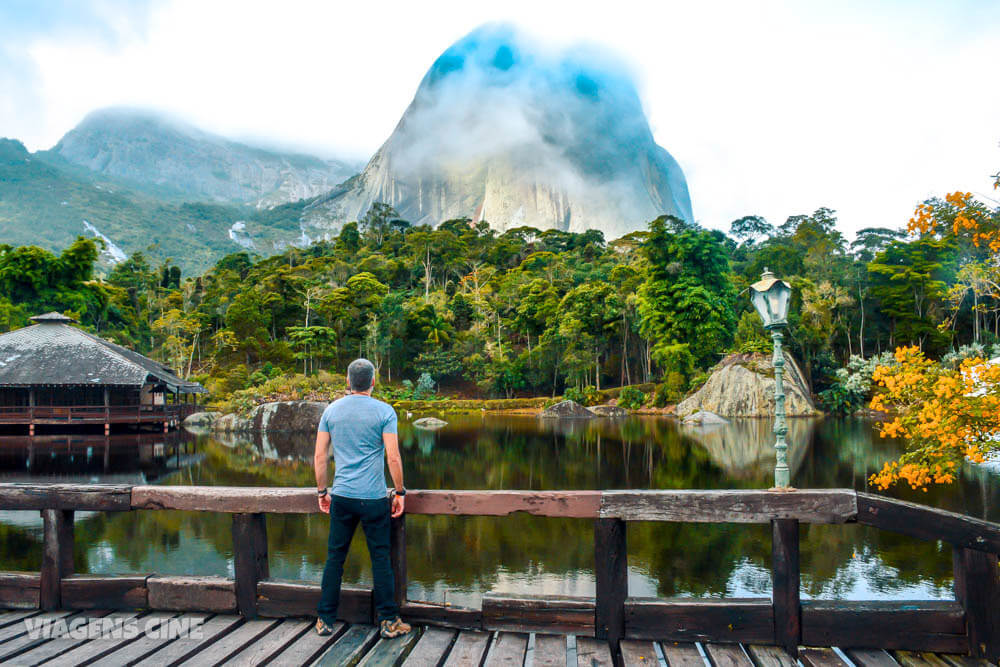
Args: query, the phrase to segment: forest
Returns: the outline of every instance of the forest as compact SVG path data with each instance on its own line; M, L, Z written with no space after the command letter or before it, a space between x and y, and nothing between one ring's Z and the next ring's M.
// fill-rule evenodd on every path
M726 352L769 352L771 344L750 304L748 286L767 268L793 285L787 342L817 394L836 412L861 403L838 370L901 346L916 346L931 359L960 354L997 355L1000 341L1000 210L962 192L920 203L908 225L864 228L848 243L833 210L824 208L774 224L752 214L733 221L727 234L665 216L649 222L648 228L611 241L596 231L577 233L521 227L497 233L485 221L445 220L435 227L411 225L386 204L375 204L361 220L346 224L337 238L265 258L240 251L223 258L201 276L184 276L174 261L155 265L140 251L105 271L98 263L100 241L80 238L57 255L35 246L0 245L0 332L28 324L29 316L54 309L71 315L90 331L158 358L222 396L281 377L341 371L354 356L370 357L387 387L417 381L433 390L468 396L537 396L654 382L659 404L680 399Z

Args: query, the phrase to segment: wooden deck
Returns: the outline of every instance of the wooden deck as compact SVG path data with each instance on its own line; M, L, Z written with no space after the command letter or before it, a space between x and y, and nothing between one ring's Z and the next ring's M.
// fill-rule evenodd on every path
M47 612L35 611L0 613L0 662L12 665L45 665L55 667L134 665L164 667L168 665L350 665L381 666L404 665L416 667L501 665L597 667L613 665L611 647L606 641L575 635L460 630L431 626L415 627L411 635L390 640L380 639L374 625L337 623L332 636L316 636L311 618L245 620L237 615L165 612ZM628 667L792 667L798 663L779 647L749 644L689 643L625 639L620 642L622 664ZM800 647L799 660L804 667L967 667L991 663L961 655L894 651ZM90 619L134 621L140 631L135 637L115 639L30 636L26 621L37 623L43 619L81 622ZM157 637L156 628L200 620L200 637Z

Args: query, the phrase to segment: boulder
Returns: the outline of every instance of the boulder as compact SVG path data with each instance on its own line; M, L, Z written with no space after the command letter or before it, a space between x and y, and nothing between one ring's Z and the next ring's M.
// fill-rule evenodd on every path
M683 424L703 425L728 424L729 420L711 412L702 410L689 415L683 419Z
M447 422L434 417L425 417L415 420L413 423L414 427L431 430L436 430L442 428L447 425Z
M700 411L706 411L725 417L769 417L774 415L774 370L771 355L759 354L731 354L714 367L708 381L696 392L677 405L676 414L682 418ZM805 378L793 358L786 353L783 380L786 416L812 416L821 414L812 401Z
M250 433L253 429L253 421L234 413L221 415L212 425L213 430L223 433L230 434L243 434Z
M321 417L328 404L323 402L313 401L282 401L261 404L252 410L249 417L254 430L264 432L316 432Z
M184 419L183 425L188 427L209 428L216 422L221 415L219 412L207 411L193 413Z
M570 400L565 400L549 407L542 411L539 416L542 418L592 418L597 416L595 413L580 404Z
M628 416L628 411L621 407L614 405L599 405L597 406L593 406L587 409L598 416L610 418L620 418Z

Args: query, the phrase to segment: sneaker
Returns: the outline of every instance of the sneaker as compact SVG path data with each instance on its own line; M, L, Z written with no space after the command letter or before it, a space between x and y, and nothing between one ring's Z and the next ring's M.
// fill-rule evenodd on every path
M324 622L321 618L317 618L315 629L316 633L321 636L327 636L332 634L333 630L331 626Z
M398 617L393 620L383 620L380 625L380 635L384 638L395 638L407 634L412 630L411 626L405 623Z

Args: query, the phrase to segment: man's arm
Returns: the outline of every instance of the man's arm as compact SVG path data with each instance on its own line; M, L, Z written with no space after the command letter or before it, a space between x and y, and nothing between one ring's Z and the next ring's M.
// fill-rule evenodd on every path
M386 453L386 460L393 483L394 487L397 491L404 489L402 461L399 450L397 434L384 432L382 435ZM393 498L391 517L397 517L403 515L405 504L405 496L394 495Z
M318 431L315 444L314 465L315 477L318 490L325 490L328 486L329 452L330 438L330 433L323 431ZM329 513L330 501L329 493L319 496L319 506L321 511Z

